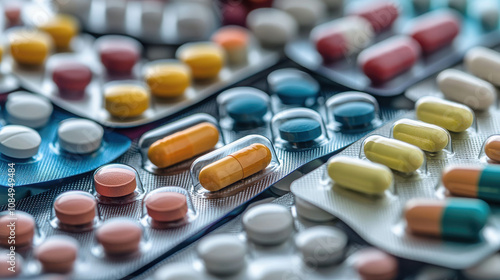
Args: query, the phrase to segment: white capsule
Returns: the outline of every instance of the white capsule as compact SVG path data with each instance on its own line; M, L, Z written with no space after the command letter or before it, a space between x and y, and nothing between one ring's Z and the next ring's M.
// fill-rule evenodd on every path
M482 47L476 47L469 50L466 54L464 60L467 71L478 77L491 83L497 86L500 86L500 53L496 51Z
M304 200L300 198L296 197L295 198L295 207L298 215L308 220L316 222L322 222L331 221L336 219L336 217L327 212Z
M45 126L49 119L53 111L53 107L51 103L44 98L31 94L23 92L17 92L9 94L6 104L6 110L8 114L7 119L10 124L13 124L27 126L33 128L39 128Z
M274 2L274 6L292 15L300 26L306 27L313 26L320 20L325 16L325 12L326 8L324 3L320 0L310 0L306 1L300 0L278 0Z
M229 275L238 273L245 265L245 257L247 249L246 243L234 236L229 234L219 234L203 238L197 248L199 257L202 259L207 271L213 274L220 275Z
M303 261L313 266L325 266L334 264L342 260L344 256L345 249L347 245L348 239L345 233L336 228L327 226L317 226L304 230L298 234L295 239L295 243L302 256Z
M480 110L486 110L496 101L496 89L489 83L476 77L461 71L454 69L448 69L441 72L437 77L437 83L440 89L446 98L466 105L473 109Z
M38 132L28 127L19 125L8 125L0 129L0 153L6 156L13 158L22 159L26 159L35 156L38 152L39 147L41 143L41 138Z
M289 210L283 206L275 204L262 204L249 209L243 216L243 226L246 232L248 239L255 243L262 245L278 245L285 242L289 238L293 231L293 218Z
M278 46L284 45L287 42L296 36L298 32L298 28L296 20L292 16L285 12L274 8L260 8L249 13L247 17L247 25L250 29L263 45Z
M93 152L101 146L104 132L103 128L98 124L90 120L73 118L62 121L59 125L58 130L58 141L61 148L68 152L78 154L85 154Z

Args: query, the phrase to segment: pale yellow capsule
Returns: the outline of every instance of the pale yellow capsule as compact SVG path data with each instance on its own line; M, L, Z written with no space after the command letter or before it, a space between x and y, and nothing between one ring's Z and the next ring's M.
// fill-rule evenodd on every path
M449 140L449 136L446 130L438 126L419 121L408 119L401 119L394 124L393 129L393 138L397 139L416 146L425 151L430 152L437 152L445 148L448 144Z
M416 115L419 120L439 126L453 132L460 132L464 131L472 125L474 117L472 110L466 106L458 103L445 100L435 97L427 96L419 99L416 104Z
M359 159L342 156L338 156L330 159L327 165L327 171L330 178L337 184L343 187L370 195L381 194L391 186L393 181L393 175L390 169L383 165Z
M399 140L389 138L375 135L367 138L364 143L364 152L367 159L374 162L382 164L394 170L405 173L410 173L415 171L421 167L424 162L424 153L417 147Z
M123 83L125 84L118 84L107 87L104 91L105 108L112 116L125 118L139 116L149 107L149 94L145 87L137 85Z

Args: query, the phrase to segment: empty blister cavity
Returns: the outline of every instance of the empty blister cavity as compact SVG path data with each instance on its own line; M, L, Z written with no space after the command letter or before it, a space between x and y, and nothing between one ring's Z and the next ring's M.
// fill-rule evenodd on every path
M7 125L0 128L0 154L7 157L11 159L26 160L35 157L38 153L39 148L42 140L39 133L33 129L25 126L17 125Z
M298 26L297 21L289 14L276 8L260 8L249 13L247 17L246 24L263 46L276 47L282 46L294 38L298 32Z
M129 37L116 35L107 35L101 37L95 41L94 46L102 65L110 77L117 76L131 76L134 67L139 61L142 50L141 44L136 40Z
M207 198L215 198L233 195L243 190L251 184L256 182L275 170L280 165L272 144L267 138L257 135L249 135L203 156L194 161L190 169L190 174L192 182L192 186L195 192Z
M152 96L163 98L176 98L182 96L191 84L191 71L188 66L180 61L172 59L167 59L163 60L155 60L144 65L143 70L143 74L144 80L150 88Z
M213 149L223 147L224 141L218 127L217 120L208 114L199 113L157 128L146 133L140 138L139 143L142 159L142 167L150 172L161 175L166 175L188 169L194 157L210 151Z
M227 60L229 64L236 65L240 65L247 62L248 50L248 46L250 42L251 38L249 31L245 28L238 26L227 26L219 28L212 36L211 40L215 43L221 46L225 51Z
M33 128L40 128L46 125L52 115L53 107L49 101L41 97L25 92L16 92L8 95L7 101L5 107L9 124L17 125L21 125Z
M247 246L244 241L235 236L227 234L220 234L208 237L201 240L197 247L198 256L202 259L206 271L214 275L224 276L237 274L239 272L246 266L246 260Z
M269 107L269 96L265 93L255 88L247 87L236 87L223 92L217 97L217 101L219 108L220 123L222 128L228 130L241 130L252 129L264 126L270 122L271 114Z
M146 247L147 243L143 228L138 221L128 218L112 218L107 220L96 230L95 235L96 241L97 243L92 250L93 254L99 257L122 258L132 256L141 253L141 250Z
M197 42L193 43L187 43L178 48L176 52L176 58L183 62L190 67L193 79L213 79L218 76L225 63L225 56L224 49L220 46L212 42Z
M375 280L379 279L390 280L396 279L398 272L398 263L396 258L384 252L374 248L367 248L359 251L355 254L353 263L353 267L355 268L362 280Z
M86 94L90 94L90 85L93 79L95 70L93 65L83 58L69 54L57 54L50 57L46 64L45 79L50 86L49 91L64 99L75 100L81 100L85 98Z
M73 238L69 236L55 235L48 238L41 244L34 249L34 256L41 265L43 271L47 273L56 273L65 274L72 271L78 258L80 244Z
M94 194L99 203L104 204L118 205L130 203L140 199L144 192L142 183L136 170L130 166L123 164L109 164L100 167L95 171L93 176L94 182L93 186L94 188Z
M29 214L25 212L19 211L4 211L0 213L0 246L8 248L14 245L18 248L25 248L30 246L34 244L36 239L41 237L36 223L34 218Z
M394 139L400 140L418 147L432 156L437 156L441 151L445 149L449 155L453 155L453 150L451 137L447 130L438 126L431 124L419 121L404 118L394 123L390 133Z
M443 170L442 178L442 182L444 186L452 195L465 197L476 198L496 203L500 203L500 166L489 164L489 165L477 167L478 166L450 166Z
M270 92L273 96L273 103L275 111L279 111L287 107L311 107L317 104L318 101L320 88L319 83L308 74L299 70L288 68L273 71L268 75L267 80Z
M169 186L159 188L147 193L144 197L142 204L142 220L144 225L147 225L153 228L162 229L176 228L177 227L183 226L190 222L197 216L190 197L187 191L179 187L173 187Z
M80 232L91 231L99 224L101 219L96 199L92 194L82 191L67 191L56 197L53 204L50 221L51 226L57 229L69 232Z
M381 125L381 119L379 105L375 98L367 94L360 92L345 92L334 95L326 101L326 107L327 117L329 121L328 128L335 131L340 131L346 133L355 133L375 128Z
M393 24L399 16L399 8L397 4L392 1L378 1L372 2L360 1L362 2L354 3L347 7L347 12L349 15L358 16L363 18L369 21L374 31L377 33L387 30L391 28Z
M328 226L316 226L307 229L297 234L295 238L295 245L299 251L304 262L313 267L333 265L344 260L345 253L348 241L347 235L342 231L336 228Z
M292 235L294 231L294 223L292 214L286 207L274 204L261 204L263 205L258 205L247 210L244 214L242 218L243 227L245 231L248 240L258 245L269 246L273 246L282 244L288 240Z
M451 132L455 132L457 133L465 131L475 123L475 117L473 111L467 106L454 102L444 100L436 97L427 96L419 99L415 105L417 119L421 121L439 126ZM475 127L477 131L477 123Z
M74 154L89 154L94 152L100 148L103 140L104 130L100 125L92 121L84 119L71 118L63 121L59 124L57 132L57 139L59 148L66 152Z
M295 197L295 210L298 215L303 218L315 222L326 222L331 221L336 219L336 217L320 208L300 198Z
M106 83L103 87L103 91L104 107L111 117L119 119L130 119L141 116L147 111L150 106L150 92L148 87L144 83L134 80L126 80L122 81L115 81Z
M283 111L275 115L272 120L271 125L274 141L277 147L293 150L312 148L319 147L328 141L328 135L325 126L321 117L318 113L310 109L300 108L296 108Z

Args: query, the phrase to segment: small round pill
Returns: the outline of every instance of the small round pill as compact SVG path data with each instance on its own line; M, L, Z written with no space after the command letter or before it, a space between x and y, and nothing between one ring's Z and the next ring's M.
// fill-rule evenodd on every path
M151 94L155 96L171 98L181 96L189 86L191 82L191 75L189 67L178 61L174 60L164 61L155 62L145 67L144 76L145 81L148 85L151 91Z
M490 136L486 141L484 147L484 151L487 156L491 159L495 161L500 162L500 136L498 135L493 135L495 136Z
M23 126L19 125L8 125L0 128L0 153L4 155L12 158L21 159L25 159L30 158L36 155L40 146L41 142L41 138L38 132L28 127Z
M275 1L274 6L292 15L301 27L309 27L313 26L320 20L325 16L325 12L326 8L322 0L310 0L306 2L299 0L281 0L279 1Z
M59 90L59 95L62 97L71 97L75 98L79 97L83 97L86 88L90 83L92 79L92 72L88 66L84 64L76 62L64 62L55 66L52 71L52 78Z
M268 46L278 46L283 45L295 37L298 31L298 25L296 21L292 16L285 12L274 8L260 8L249 13L247 17L247 25L249 28L263 45Z
M248 12L248 10L244 3L238 2L220 2L220 6L222 21L222 25L227 26L225 25L229 25L246 26L246 19Z
M21 23L22 2L16 2L18 1L10 2L11 1L4 3L3 10L4 8L4 14L8 24L8 26L12 26L17 25Z
M133 193L136 189L137 185L136 172L131 168L125 165L119 164L110 164L102 167L98 169L94 175L94 182L95 190L101 195L107 197L122 197Z
M67 236L60 236L56 235L48 238L34 250L34 254L43 267L44 272L51 273L67 273L71 271L77 258L79 244L74 238Z
M272 259L263 266L260 270L256 272L257 276L252 279L258 280L262 280L293 279L303 279L297 272L298 268L291 264L289 259L284 260L278 259Z
M336 219L336 217L320 208L319 208L312 204L300 198L296 197L295 198L295 204L296 210L298 215L308 220L316 222L324 222L331 221Z
M235 274L240 271L245 265L245 257L247 249L246 244L236 236L225 234L218 234L202 239L197 248L198 255L202 259L207 271L213 274L220 275L228 275Z
M78 34L79 30L79 26L78 22L76 18L70 15L64 14L58 14L42 22L41 24L37 25L38 29L39 29L47 33L52 37L55 47L59 49L68 49L70 45L72 39Z
M101 145L104 133L104 129L98 124L90 120L73 118L62 121L59 125L57 133L58 133L58 142L61 148L67 152L78 154L87 154L96 151Z
M155 36L160 36L160 31L162 27L164 14L164 7L162 3L158 1L143 1L141 7L141 28L142 34L146 35Z
M53 42L51 37L47 34L45 32L29 30L18 30L8 34L8 36L10 47L10 53L15 62L20 64L30 66L37 66L42 65L52 49Z
M11 231L15 229L15 246L23 246L31 244L35 233L35 229L36 225L34 218L30 214L20 211L15 211L14 216L9 213L0 217L0 245L7 247L9 247L13 244L9 244L9 239ZM12 222L16 223L14 227L9 226Z
M84 225L92 223L94 219L96 212L96 202L94 197L87 193L79 191L70 191L62 194L58 196L55 200L53 207L57 218L62 224L71 225Z
M149 92L144 86L123 82L119 82L104 88L104 99L105 107L111 116L122 118L136 117L140 115L149 108L150 99Z
M267 101L262 98L256 96L250 95L241 95L243 96L238 96L230 100L226 105L226 110L229 116L237 123L241 124L258 123L262 123L264 115L268 112L268 106Z
M98 48L99 55L102 63L107 70L109 72L113 74L130 74L133 68L138 61L140 57L140 50L139 46L132 42L127 39L112 39L110 38L100 44Z
M348 127L354 127L363 126L369 124L374 120L375 116L375 107L372 103L356 101L354 102L350 102L338 105L333 110L334 119L341 124Z
M346 234L337 228L326 226L314 226L316 227L309 228L299 233L295 238L295 243L302 256L304 262L313 266L326 266L334 264L342 260L343 259L348 240Z
M277 95L283 104L292 105L300 105L305 106L312 101L315 101L319 93L320 88L319 83L306 73L295 69L286 68L274 71L268 75L267 80L272 92Z
M499 278L500 272L500 253L496 253L486 259L482 261L478 264L470 268L466 269L462 272L466 277L467 279L484 280L494 280Z
M22 273L23 269L24 260L22 256L12 251L0 250L0 279L9 279L18 277Z
M377 280L381 279L388 280L395 279L397 275L398 271L398 265L397 261L394 257L374 248L368 248L361 251L357 252L355 261L354 266L357 271L363 280Z
M294 227L293 222L293 218L289 210L284 206L273 204L261 204L250 209L243 215L243 225L249 240L261 245L278 245L285 242L291 235Z
M249 43L249 32L247 29L237 26L228 26L221 28L212 35L211 40L222 47L225 51L228 61L233 64L239 64L243 63L247 61L247 47Z
M105 222L102 226L97 229L95 234L97 240L102 246L106 254L113 255L124 255L133 253L138 251L142 235L142 229L138 223L133 220L118 218L114 218Z
M188 208L186 196L184 194L173 192L158 192L150 194L146 199L145 204L148 214L153 220L161 222L170 222L179 220L184 218L188 212Z
M163 266L156 271L153 277L153 280L203 280L202 276L195 270L191 264L183 263L172 263Z
M41 97L32 94L21 92L18 92L9 94L5 107L8 115L7 119L10 124L27 126L33 128L39 128L45 126L51 117L53 110L52 104L47 100Z
M106 29L109 31L122 32L125 27L125 22L127 11L127 1L115 0L104 0L105 8L104 17Z
M185 40L194 41L199 40L206 36L210 30L213 25L213 15L209 5L205 5L202 3L183 1L178 3L175 10L176 24L177 34L180 39Z
M298 118L286 121L279 126L279 132L282 139L292 143L300 143L305 142L312 141L316 139L322 135L322 131L321 124L317 121L312 119L306 118Z
M198 79L208 79L217 77L224 64L224 50L217 44L210 42L199 42L197 43L190 43L182 45L176 52L176 57L185 63L190 67L193 78Z

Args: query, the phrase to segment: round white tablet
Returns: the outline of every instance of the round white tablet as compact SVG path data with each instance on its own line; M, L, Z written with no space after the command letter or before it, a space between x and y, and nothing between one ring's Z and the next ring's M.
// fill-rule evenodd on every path
M194 2L180 1L176 4L175 15L177 18L177 31L179 38L184 39L202 39L209 32L213 25L213 15L211 9L207 6L203 4Z
M285 259L281 260L279 259L275 260L270 258L268 261L268 265L261 267L260 271L256 273L256 277L252 279L261 280L267 280L288 279L302 279L297 272L297 267L292 263L290 259Z
M22 159L26 159L35 156L38 152L39 147L41 143L41 138L38 132L28 127L23 126L19 125L10 125L0 128L0 153L6 156L13 158Z
M39 96L25 92L16 92L9 95L5 106L7 113L7 121L12 124L27 126L33 128L39 128L46 125L53 111L53 106L49 101Z
M322 0L310 0L306 1L300 0L278 0L273 3L276 7L292 15L300 26L307 27L313 26L320 20L325 16L326 6Z
M119 31L123 31L125 28L125 22L127 6L128 1L118 0L106 0L105 5L105 17L106 27L108 30Z
M325 266L334 264L341 261L343 259L348 240L346 234L337 228L325 226L317 226L304 230L298 234L295 239L295 243L302 256L303 261L306 263L315 266Z
M324 222L331 221L336 219L336 217L329 213L323 210L304 200L297 197L295 197L295 204L296 210L298 215L308 220L316 222Z
M464 270L463 273L468 279L481 280L498 280L500 275L500 253L497 253L488 258L477 265L471 268Z
M247 25L250 29L263 45L270 46L280 46L291 40L298 32L298 26L296 21L292 16L285 12L274 8L260 8L249 13L247 19Z
M158 269L155 273L153 279L156 280L202 280L201 276L191 265L184 263L173 263L164 266Z
M246 252L247 250L246 243L235 236L228 234L220 234L207 237L202 240L198 246L197 249L199 257L203 260L206 270L210 273L218 275L228 275L235 274L242 270L246 263L245 258Z
M103 128L98 124L90 120L73 118L62 121L59 125L58 132L58 141L61 148L69 153L82 154L91 153L99 148L101 144L104 132Z
M141 22L142 36L151 35L160 35L160 32L163 21L164 8L161 2L150 1L142 2L141 11Z
M292 233L294 228L293 223L293 218L289 210L284 206L273 204L261 204L250 209L243 215L243 223L248 239L260 245L278 245L286 241Z

